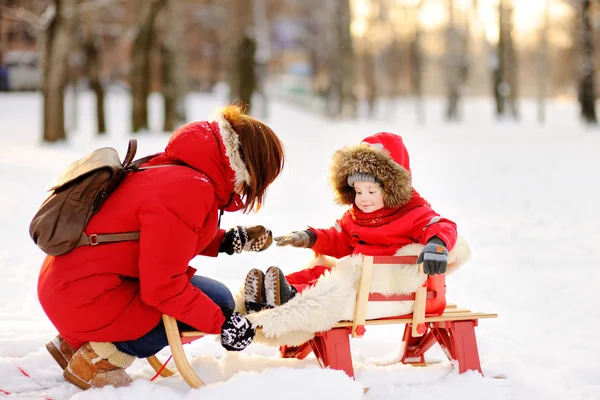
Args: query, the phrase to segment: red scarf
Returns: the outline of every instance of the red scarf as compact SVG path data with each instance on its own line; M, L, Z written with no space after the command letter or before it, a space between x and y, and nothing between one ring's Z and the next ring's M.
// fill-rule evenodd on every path
M401 217L410 211L417 207L428 204L427 201L422 198L418 195L414 195L408 203L400 207L390 208L385 207L381 209L368 213L362 212L354 203L350 210L351 217L355 223L361 226L374 227L385 225Z

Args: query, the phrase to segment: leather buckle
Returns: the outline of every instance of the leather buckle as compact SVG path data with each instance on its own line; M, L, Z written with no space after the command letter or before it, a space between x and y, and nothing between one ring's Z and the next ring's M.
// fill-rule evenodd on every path
M89 244L93 246L97 245L99 244L97 236L98 236L97 234L93 234L89 236Z

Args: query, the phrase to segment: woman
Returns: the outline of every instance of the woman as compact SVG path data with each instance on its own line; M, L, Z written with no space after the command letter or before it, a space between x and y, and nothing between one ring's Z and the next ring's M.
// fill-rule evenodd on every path
M127 176L87 225L85 234L140 231L140 240L81 247L63 255L46 257L39 276L38 295L42 307L60 334L45 346L63 368L65 379L83 389L108 385L124 386L132 382L125 370L135 359L153 355L168 344L161 318L163 312L179 320L182 329L195 329L211 334L221 334L221 342L227 350L241 350L251 343L254 331L246 319L234 311L233 297L226 286L212 279L194 275L195 269L187 265L196 255L215 256L220 252L262 251L272 244L271 232L261 226L246 228L238 226L226 232L218 228L223 211L258 211L263 204L267 188L282 171L284 164L283 148L279 139L267 125L243 113L237 106L230 106L223 109L213 120L188 123L173 133L164 152L144 165L145 169ZM176 164L163 168L151 168L166 164Z

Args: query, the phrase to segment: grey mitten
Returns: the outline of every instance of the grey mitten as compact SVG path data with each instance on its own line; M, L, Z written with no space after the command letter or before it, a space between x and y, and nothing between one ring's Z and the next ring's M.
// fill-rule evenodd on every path
M273 240L271 231L263 226L258 225L249 227L237 226L228 230L225 235L220 246L219 252L223 252L230 255L244 251L259 252L267 249L272 244Z
M423 249L417 260L417 264L423 263L423 272L429 275L442 274L446 272L448 261L448 254L445 243L439 238L434 236L429 240L427 244Z
M305 230L303 231L295 231L283 236L279 236L274 238L277 246L286 246L290 245L294 247L301 248L309 248L313 246L316 239L316 235L310 230Z

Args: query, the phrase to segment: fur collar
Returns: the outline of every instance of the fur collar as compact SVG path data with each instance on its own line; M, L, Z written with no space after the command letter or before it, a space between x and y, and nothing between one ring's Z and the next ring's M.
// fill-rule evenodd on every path
M235 180L234 185L237 185L242 182L249 184L251 179L243 158L240 148L240 141L238 135L226 119L221 111L217 111L214 115L213 119L218 125L219 129L225 148L225 153L229 160L230 166L235 173Z

